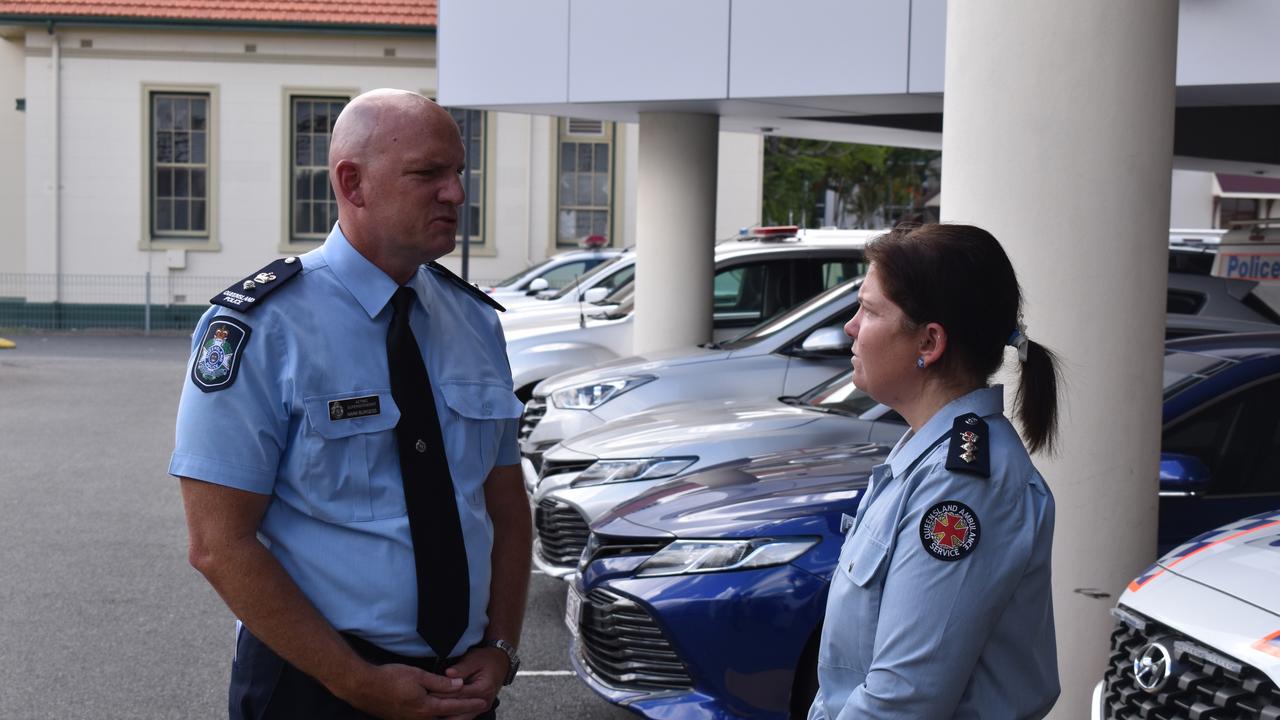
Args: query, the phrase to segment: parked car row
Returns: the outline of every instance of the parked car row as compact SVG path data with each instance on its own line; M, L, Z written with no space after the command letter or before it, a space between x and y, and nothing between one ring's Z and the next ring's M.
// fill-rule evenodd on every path
M695 348L622 359L577 355L590 366L550 377L531 388L520 431L524 477L535 511L535 562L544 572L568 580L565 621L574 637L570 653L576 673L599 694L646 717L804 718L816 687L816 655L827 590L840 549L842 516L855 514L871 470L907 428L901 417L854 387L848 367L850 343L840 328L856 310L860 278L850 277L730 339ZM1159 481L1160 552L1178 547L1148 573L1178 577L1173 568L1217 538L1225 548L1234 534L1212 529L1242 516L1280 508L1280 479L1271 471L1280 455L1280 318L1252 295L1256 283L1205 276L1197 263L1171 252L1164 375L1163 442ZM1242 662L1238 647L1227 653L1212 636L1165 647L1183 663L1217 653L1254 672L1234 676L1211 662L1200 669L1216 683L1206 697L1193 670L1177 682L1179 690L1134 690L1141 652L1157 639L1137 625L1197 637L1204 620L1179 623L1166 607L1134 606L1132 585L1117 611L1119 643L1105 681L1095 694L1095 717L1280 717L1275 665ZM593 317L584 312L561 331L530 323L509 335L513 363L537 364L535 346L572 342L572 331L623 325L635 310L628 286L617 284ZM1255 564L1270 560L1271 579L1279 575L1280 521L1276 516L1268 552L1249 556ZM1253 714L1195 710L1231 702L1236 693L1261 712ZM1256 602L1260 598L1228 584L1215 588L1233 602ZM1280 628L1262 648L1280 659ZM1168 578L1152 587L1176 586Z

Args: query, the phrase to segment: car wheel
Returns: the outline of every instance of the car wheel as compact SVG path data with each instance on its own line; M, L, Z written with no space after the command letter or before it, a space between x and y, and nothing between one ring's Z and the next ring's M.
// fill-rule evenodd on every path
M818 689L818 678L817 665L821 626L813 632L802 653L794 674L790 706L790 720L806 720L811 706Z

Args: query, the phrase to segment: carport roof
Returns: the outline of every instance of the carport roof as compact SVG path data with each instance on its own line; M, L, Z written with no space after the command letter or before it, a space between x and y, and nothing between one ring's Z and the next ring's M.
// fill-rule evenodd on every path
M1216 179L1220 188L1219 197L1272 198L1280 197L1280 178L1251 175L1241 175L1221 173L1216 173Z
M433 29L437 26L438 0L99 0L92 2L84 0L0 0L0 19L47 20L67 19L125 21L196 22L202 24L252 24L346 26Z

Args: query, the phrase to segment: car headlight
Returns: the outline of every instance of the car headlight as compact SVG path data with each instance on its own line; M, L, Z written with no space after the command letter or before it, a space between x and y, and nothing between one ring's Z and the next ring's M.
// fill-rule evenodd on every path
M813 537L794 538L760 538L740 540L678 540L668 545L643 563L637 570L636 577L663 576L724 571L766 567L790 562L818 543L820 539Z
M630 376L605 380L585 385L561 389L551 394L551 401L560 409L591 410L623 393L654 380L654 376Z
M686 469L699 459L696 457L678 457L674 458L656 458L613 460L599 460L583 471L570 483L572 487L657 479L672 477Z

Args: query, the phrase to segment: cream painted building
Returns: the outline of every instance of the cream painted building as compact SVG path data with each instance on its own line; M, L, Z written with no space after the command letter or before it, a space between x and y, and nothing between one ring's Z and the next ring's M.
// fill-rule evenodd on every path
M147 17L118 17L114 2L103 2L100 16L62 17L55 2L0 2L0 154L7 169L0 176L0 300L42 303L141 303L141 296L117 297L97 276L150 277L153 304L202 305L211 293L277 257L317 248L337 216L325 170L328 134L334 115L350 97L376 87L401 87L435 96L437 86L434 2L413 18L378 18L378 3L348 2L345 17L308 17L300 8L290 20L271 20L269 15L181 17L180 2L153 0ZM455 111L459 120L470 114L472 176L468 203L472 218L469 275L474 281L499 280L559 250L576 248L586 235L604 235L614 247L634 244L638 132L635 124L497 112ZM721 133L717 237L759 222L762 144L758 133ZM460 270L460 248L444 262Z

